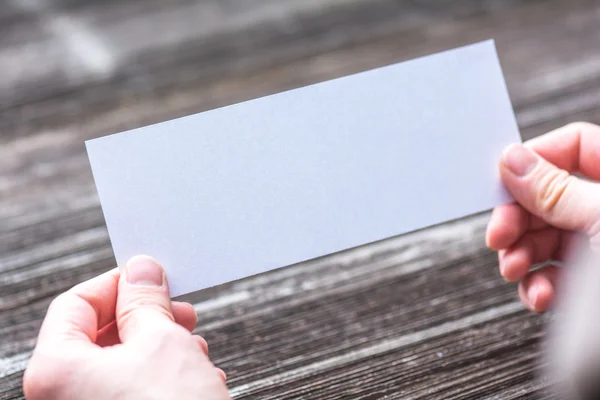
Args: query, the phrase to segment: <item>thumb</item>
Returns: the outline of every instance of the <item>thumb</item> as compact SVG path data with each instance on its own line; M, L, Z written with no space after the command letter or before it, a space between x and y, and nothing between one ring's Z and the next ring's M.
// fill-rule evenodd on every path
M500 165L500 171L503 182L519 204L531 213L551 225L561 229L582 232L592 236L596 235L600 227L600 184L580 179L566 171L558 168L541 157L533 151L520 144L516 144L507 148L503 155Z
M116 309L116 320L121 341L125 342L139 335L155 331L173 323L174 319L171 307L171 302L165 274L162 267L152 258L145 256L136 256L130 260L120 277Z

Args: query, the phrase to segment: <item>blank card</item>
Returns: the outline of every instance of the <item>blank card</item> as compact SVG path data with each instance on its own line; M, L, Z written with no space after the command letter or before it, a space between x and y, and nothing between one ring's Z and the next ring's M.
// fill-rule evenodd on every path
M500 182L497 167L503 148L521 140L493 41L488 41L449 51L121 133L86 142L87 150L117 263L122 268L133 255L146 254L158 260L166 269L172 297L405 233L487 210L511 200Z

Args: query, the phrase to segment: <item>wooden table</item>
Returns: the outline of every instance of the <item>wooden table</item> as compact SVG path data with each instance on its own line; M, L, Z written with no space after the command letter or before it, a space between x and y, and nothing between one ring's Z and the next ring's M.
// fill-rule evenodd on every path
M574 120L600 121L600 4L590 0L393 1L389 0L218 0L202 1L120 0L7 0L0 4L0 264L0 399L22 399L21 379L41 321L52 298L73 285L114 267L114 261L84 147L84 140L490 38L495 38L522 134L527 139ZM186 296L200 315L196 332L207 337L215 363L228 373L232 397L271 399L312 398L317 399L526 399L553 398L548 383L538 377L544 325L549 317L529 314L517 302L514 285L503 283L497 271L496 256L484 248L483 233L488 216L484 214L282 269Z

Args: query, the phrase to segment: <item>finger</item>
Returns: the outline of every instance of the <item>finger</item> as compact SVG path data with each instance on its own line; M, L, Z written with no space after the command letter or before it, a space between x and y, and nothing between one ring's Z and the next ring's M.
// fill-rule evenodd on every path
M579 172L593 180L600 180L600 126L588 123L579 122L567 125L534 139L529 141L524 145L533 150L549 162L569 172Z
M192 332L196 325L197 316L193 308L189 303L177 302L172 302L172 309L175 322L189 331ZM101 329L98 333L96 341L96 345L103 347L113 346L121 343L116 322L113 321ZM206 341L204 341L206 348L207 349Z
M184 302L172 301L171 306L175 322L191 332L195 329L197 322L197 315L195 310L191 304Z
M216 368L221 377L221 380L222 378L223 382L226 382L227 378L227 377L224 371L220 368Z
M496 207L493 211L487 227L486 236L486 243L488 247L494 250L506 249L514 245L525 232L529 230L539 230L548 227L548 224L530 213L518 204L514 203Z
M489 248L496 250L504 249L513 245L524 233L527 229L529 220L528 212L518 205L513 203L497 207L493 211L486 232L486 243Z
M208 356L209 352L208 347L208 345L205 339L202 337L198 335L193 335L193 337L196 342L203 352Z
M549 224L562 229L584 232L591 236L595 235L600 228L600 184L584 181L553 165L522 145L517 144L509 147L505 152L501 161L500 170L503 182L519 204L527 210Z
M519 285L519 295L523 303L531 310L537 312L546 312L552 305L555 297L557 277L560 271L556 266L550 266L539 270L531 272L523 279Z
M150 334L156 330L163 329L173 324L174 320L166 277L163 268L152 258L145 256L136 256L129 261L119 280L119 287L116 310L116 320L121 341L125 343L137 335Z
M513 204L502 205L494 209L487 227L486 236L486 243L488 247L494 250L498 250L507 248L513 245L521 236L527 230L529 222L529 213L519 205Z
M38 340L38 346L63 341L78 341L90 343L94 343L97 336L98 328L107 324L115 318L115 308L117 297L119 271L115 269L78 285L58 296L51 304L41 328Z
M515 282L523 278L529 271L532 265L550 260L559 248L561 233L557 229L551 228L546 229L525 234L516 244L506 251L499 253L500 272L507 281Z

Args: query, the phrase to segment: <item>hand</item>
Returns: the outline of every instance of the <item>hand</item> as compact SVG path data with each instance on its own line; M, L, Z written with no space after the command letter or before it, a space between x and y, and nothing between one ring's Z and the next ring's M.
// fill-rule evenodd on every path
M589 180L600 180L600 127L589 123L574 123L541 136L521 145L511 145L505 152L500 163L501 179L515 199L517 203L497 207L493 212L487 230L487 246L498 251L500 272L507 281L519 281L519 295L524 304L531 310L539 312L547 310L552 305L559 276L559 269L553 265L531 272L532 265L550 260L562 260L577 239L582 238L587 245L600 249L600 185ZM590 179L585 181L573 175L577 173Z
M59 296L52 302L41 328L37 344L24 376L24 389L27 400L46 399L90 400L99 399L134 399L138 400L163 399L203 399L218 400L229 399L224 373L213 366L208 357L207 344L201 337L190 333L196 325L196 314L191 304L171 302L163 269L149 257L139 256L131 259L122 275L114 270L77 286Z

